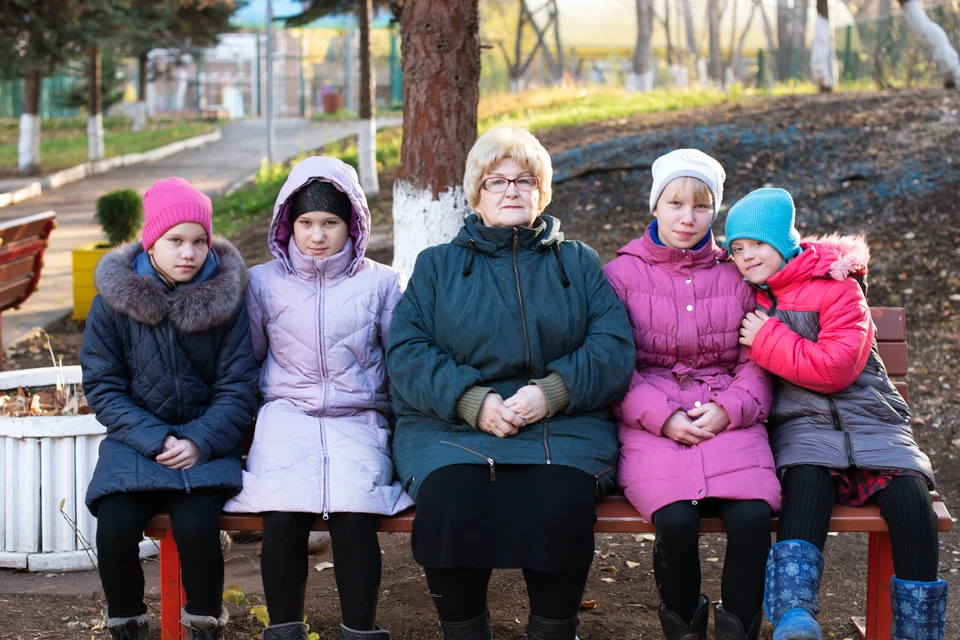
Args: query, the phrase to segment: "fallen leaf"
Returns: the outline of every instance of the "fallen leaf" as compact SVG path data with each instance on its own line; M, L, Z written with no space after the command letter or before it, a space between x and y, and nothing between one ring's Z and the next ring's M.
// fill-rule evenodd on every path
M716 557L712 557L710 558L706 558L706 561L709 562L718 562L720 558Z
M317 571L324 571L322 570L333 568L333 563L325 561L314 566Z
M627 560L626 563L627 567L632 569L640 566L640 563L638 562L631 561Z
M639 542L642 541L655 541L655 534L649 533L643 533L641 534L636 534L634 537L635 541Z
M601 572L602 571L610 573L616 573L617 571L616 567L610 566L605 566L601 568Z
M251 617L255 618L259 623L265 626L269 625L269 615L265 605L258 605L251 607L250 612Z
M604 577L606 578L601 578L601 581L609 583L614 583L617 581L615 580L616 579Z
M586 601L582 601L580 604L580 609L592 609L596 608L597 604L597 600L590 600Z

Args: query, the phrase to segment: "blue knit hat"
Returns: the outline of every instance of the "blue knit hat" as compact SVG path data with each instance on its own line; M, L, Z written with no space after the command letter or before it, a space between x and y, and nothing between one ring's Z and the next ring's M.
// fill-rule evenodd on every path
M794 226L795 218L795 207L792 198L788 192L779 188L762 188L751 192L731 207L728 212L725 228L726 239L722 246L728 249L731 242L740 239L751 239L761 241L774 247L786 261L798 256L800 249L800 235Z

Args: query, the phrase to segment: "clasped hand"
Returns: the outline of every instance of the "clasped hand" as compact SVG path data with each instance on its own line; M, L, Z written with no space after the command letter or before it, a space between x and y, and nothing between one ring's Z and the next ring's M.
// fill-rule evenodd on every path
M477 426L483 431L499 437L505 437L515 435L523 426L539 421L549 413L549 407L541 388L536 385L527 385L522 387L512 396L504 401L499 394L489 393L483 400L478 417Z
M730 420L725 410L718 404L711 401L686 412L679 410L672 414L663 427L662 435L682 444L695 445L712 438L729 426Z
M157 455L155 459L158 463L175 470L182 470L191 468L199 462L200 452L198 446L189 439L179 439L171 435L166 437L163 447L163 452Z

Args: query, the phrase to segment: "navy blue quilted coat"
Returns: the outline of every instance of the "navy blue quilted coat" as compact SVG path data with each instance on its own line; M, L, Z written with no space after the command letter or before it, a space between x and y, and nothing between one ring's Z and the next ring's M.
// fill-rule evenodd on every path
M244 300L248 274L238 251L226 241L216 238L201 270L193 280L169 292L160 281L140 243L124 246L102 258L95 275L99 295L95 297L87 320L80 357L85 395L99 422L107 428L107 435L100 445L98 462L87 492L86 504L95 516L98 498L117 492L211 488L237 491L241 485L241 440L256 410L258 370L253 354L249 322ZM172 470L154 461L168 435L192 440L200 449L199 463L188 470Z
M387 357L398 418L393 449L395 466L401 482L414 498L427 474L441 467L456 464L490 465L492 477L499 464L555 464L575 467L595 476L599 494L613 488L619 453L616 425L607 410L628 388L635 361L635 349L627 312L604 276L597 253L582 243L564 240L558 219L544 215L530 228L484 228L472 213L453 242L422 250L404 296L394 311ZM528 425L511 437L499 438L471 427L457 416L457 400L473 385L488 386L507 399L531 380L541 378L557 372L569 392L569 404L556 415Z

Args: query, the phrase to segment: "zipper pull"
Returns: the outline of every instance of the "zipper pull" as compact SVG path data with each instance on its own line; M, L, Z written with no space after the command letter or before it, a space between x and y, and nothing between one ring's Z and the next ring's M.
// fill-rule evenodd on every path
M324 510L322 514L322 518L324 521L328 521L329 519L329 514L327 510Z
M490 468L490 481L496 481L495 468L495 461L491 458L486 458Z

